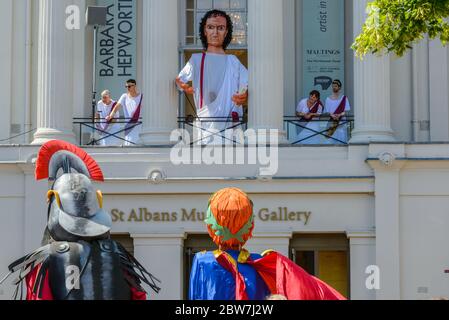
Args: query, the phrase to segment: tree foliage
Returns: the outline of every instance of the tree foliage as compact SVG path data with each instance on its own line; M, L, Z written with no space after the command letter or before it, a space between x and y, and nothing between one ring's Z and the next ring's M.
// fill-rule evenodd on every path
M367 11L368 15L361 34L357 37L355 42L352 47L355 51L358 57L362 57L369 53L373 53L382 54L388 52L394 52L401 57L415 43L423 39L426 34L432 39L439 38L444 45L449 41L449 25L446 19L449 15L449 0L375 0L367 4Z

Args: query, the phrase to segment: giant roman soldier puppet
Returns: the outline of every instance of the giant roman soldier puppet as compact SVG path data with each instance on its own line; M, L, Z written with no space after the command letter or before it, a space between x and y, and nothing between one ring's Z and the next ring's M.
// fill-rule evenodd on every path
M262 254L252 254L242 248L251 237L254 226L253 203L244 192L235 188L227 188L216 193L210 198L206 222L209 234L219 249L213 252L201 252L195 255L191 272L189 294L189 298L193 300L264 300L273 295L280 295L290 300L345 300L343 296L334 289L322 281L308 273L289 259L279 253L269 250Z
M100 191L95 191L91 180L103 182L103 174L96 162L84 151L77 147L62 141L51 141L41 147L36 164L36 180L49 179L52 188L48 191L48 219L42 247L11 264L9 268L9 275L19 272L13 284L17 286L15 298L22 297L22 285L26 284L26 300L146 300L146 293L140 284L145 283L158 293L160 289L155 283L159 281L152 275L120 244L110 239L111 217L103 208L103 199Z

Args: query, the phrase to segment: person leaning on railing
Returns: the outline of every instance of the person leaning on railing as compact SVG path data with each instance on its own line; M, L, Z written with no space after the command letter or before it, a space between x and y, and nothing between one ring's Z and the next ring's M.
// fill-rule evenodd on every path
M301 118L302 128L297 137L297 142L301 144L320 144L323 140L323 136L320 132L320 125L319 118L323 112L324 107L320 100L320 96L321 96L319 91L314 90L309 94L309 98L306 98L300 101L297 107L296 111L296 115Z
M349 112L351 108L349 100L346 96L342 94L342 83L339 79L335 79L332 84L332 88L333 92L331 96L326 99L325 109L324 113L329 114L331 118L329 125L329 129L326 134L328 136L327 143L332 144L346 143L348 141L347 124L340 123L345 120L345 117L348 111Z
M137 83L135 79L130 79L126 81L125 89L126 88L128 93L124 93L119 100L117 104L113 109L108 117L106 117L106 120L109 121L114 118L119 109L122 108L127 122L125 125L125 141L124 145L127 146L137 145L139 143L141 127L139 123L142 107L143 98L143 94L138 91L137 87Z
M99 134L100 138L98 141L99 145L104 146L115 146L121 144L121 140L117 138L116 133L120 131L120 126L115 122L119 116L118 112L113 118L108 121L106 119L111 113L117 104L117 102L111 99L111 95L109 90L104 90L101 94L101 100L97 102L96 121L96 129Z

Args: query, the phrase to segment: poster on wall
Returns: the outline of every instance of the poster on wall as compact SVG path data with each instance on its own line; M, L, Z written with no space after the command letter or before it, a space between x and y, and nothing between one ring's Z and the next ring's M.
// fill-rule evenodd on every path
M122 94L126 92L125 83L130 78L136 79L137 61L137 10L136 5L137 1L133 0L97 0L97 5L107 7L107 25L99 27L97 41L96 78L97 83L96 88L98 101L103 90L110 90L113 99L118 100Z
M315 90L320 91L323 102L332 92L332 80L339 79L344 83L344 64L345 42L344 32L345 14L344 15L345 7L344 0L303 0L303 91L304 97L308 96L310 91Z

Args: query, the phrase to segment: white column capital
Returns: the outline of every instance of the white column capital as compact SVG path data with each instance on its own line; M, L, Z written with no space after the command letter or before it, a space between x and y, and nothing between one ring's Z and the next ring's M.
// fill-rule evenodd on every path
M350 246L355 245L373 245L375 242L376 234L374 230L370 230L366 231L347 231L346 234L350 242Z
M347 231L346 234L348 239L359 239L374 238L376 237L375 230L369 230L365 231Z

